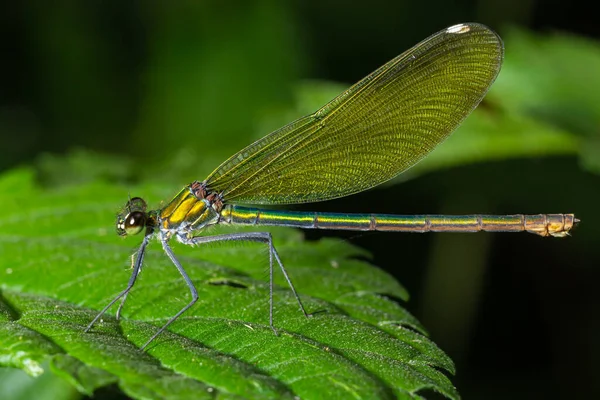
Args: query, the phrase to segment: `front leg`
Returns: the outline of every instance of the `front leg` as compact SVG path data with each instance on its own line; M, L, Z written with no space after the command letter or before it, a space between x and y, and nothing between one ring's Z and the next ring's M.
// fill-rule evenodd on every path
M135 283L141 269L145 253L145 250L151 236L152 235L146 235L143 240L138 250L136 259L133 268L132 274L128 283L127 287L120 293L101 310L86 328L83 332L88 332L93 326L115 302L122 298L122 301L118 309L116 318L119 319L121 310L126 299L128 294L133 287Z

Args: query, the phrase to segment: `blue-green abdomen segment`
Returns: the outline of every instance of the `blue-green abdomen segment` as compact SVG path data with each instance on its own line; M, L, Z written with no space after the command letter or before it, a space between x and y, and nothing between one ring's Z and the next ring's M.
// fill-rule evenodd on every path
M235 224L284 226L308 229L324 229L370 231L418 232L476 232L480 231L497 232L514 232L525 231L543 236L565 236L577 221L572 214L508 215L463 215L459 216L445 215L398 215L376 214L356 214L305 212L271 210L228 205L221 212L221 222Z

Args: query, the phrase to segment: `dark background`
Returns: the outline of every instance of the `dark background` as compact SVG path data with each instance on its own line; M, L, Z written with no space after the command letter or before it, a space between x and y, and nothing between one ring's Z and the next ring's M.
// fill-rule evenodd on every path
M52 183L43 173L64 156L75 159L93 154L109 155L128 164L128 172L98 171L100 178L133 184L144 176L145 165L175 165L172 176L157 176L175 190L191 179L200 179L225 157L270 130L257 127L257 120L292 103L294 84L301 79L323 79L351 84L404 50L438 30L460 22L478 21L501 33L512 26L544 34L559 32L599 39L600 26L589 2L579 1L355 1L328 0L266 1L178 2L176 6L160 2L126 1L63 1L51 6L41 2L9 2L0 13L0 172L21 164L35 164L40 170L40 185ZM307 232L307 238L338 235L372 252L373 263L393 273L413 295L407 306L429 330L433 340L456 362L457 375L452 379L464 398L591 398L599 394L600 328L598 293L600 250L598 243L600 176L582 166L576 155L489 161L434 171L404 183L334 201L302 207L322 211L408 213L507 213L574 212L583 221L572 237L561 240L518 234L401 235ZM586 137L598 137L600 124L592 125ZM580 65L588 73L593 66Z

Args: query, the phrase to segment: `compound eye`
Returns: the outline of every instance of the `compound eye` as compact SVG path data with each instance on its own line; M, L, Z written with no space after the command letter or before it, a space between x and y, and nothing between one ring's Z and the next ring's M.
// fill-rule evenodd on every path
M145 225L146 215L142 212L136 211L130 213L124 218L123 225L123 230L125 235L134 235L140 233L143 229Z

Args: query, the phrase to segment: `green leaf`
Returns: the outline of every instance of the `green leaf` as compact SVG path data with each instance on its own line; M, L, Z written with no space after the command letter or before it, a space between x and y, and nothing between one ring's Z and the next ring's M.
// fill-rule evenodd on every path
M582 164L587 169L596 173L600 172L600 163L597 156L600 145L600 136L597 128L600 122L600 77L596 72L600 67L600 46L597 41L566 34L541 35L514 28L504 35L507 51L503 70L488 97L510 113L516 113L532 117L548 126L553 126L573 134L580 143L578 147Z
M82 398L72 385L49 372L35 378L29 376L21 370L10 368L0 368L0 398L4 400L28 400L32 399L41 400L53 400L60 399L65 400ZM41 367L48 369L47 363Z
M494 160L502 160L529 157L576 155L580 147L580 139L572 133L531 117L514 113L505 113L499 110L490 110L482 107L473 112L457 130L454 134L438 147L421 163L417 164L413 170L409 170L409 176L416 174L444 168Z
M124 288L130 273L131 256L140 240L122 240L114 235L114 214L127 197L128 189L97 183L46 190L34 183L32 170L22 169L0 176L0 192L9 194L0 198L0 278L2 293L0 300L0 365L20 368L32 375L40 374L49 360L51 370L71 383L81 392L89 394L101 387L115 383L128 395L135 398L323 398L418 398L422 390L434 390L452 399L459 396L443 371L455 372L451 360L425 336L424 328L391 298L408 299L405 289L383 271L355 257L369 255L347 243L331 240L305 242L298 230L272 229L276 246L307 308L314 316L307 320L301 313L281 274L276 270L275 323L280 335L274 335L268 324L268 253L261 245L222 245L191 248L173 242L174 250L198 289L201 299L143 352L138 349L155 331L191 299L187 287L156 241L150 244L141 276L126 303L121 321L114 320L114 308L88 333L82 332L100 309ZM151 200L168 199L168 189L145 185L131 192ZM217 227L206 234L232 230Z
M600 77L596 72L600 67L600 46L597 41L565 34L541 35L514 28L507 31L504 37L506 44L506 56L502 71L489 94L489 98L511 112L530 115L581 135L588 135L596 132L600 117L600 109L598 105L600 101Z

